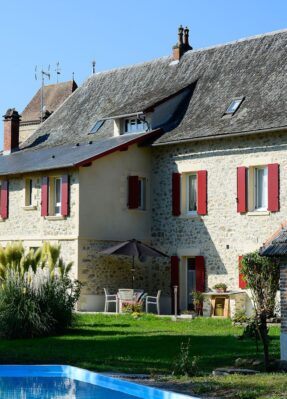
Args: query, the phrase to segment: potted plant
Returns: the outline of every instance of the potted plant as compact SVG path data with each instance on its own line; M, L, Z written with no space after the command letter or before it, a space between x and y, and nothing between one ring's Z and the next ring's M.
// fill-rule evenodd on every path
M203 304L204 296L202 292L198 291L193 291L192 294L193 301L195 308L196 313L199 317L199 315L203 315Z
M218 283L214 285L213 288L214 290L215 288L216 292L221 293L223 293L227 291L227 285L224 283Z

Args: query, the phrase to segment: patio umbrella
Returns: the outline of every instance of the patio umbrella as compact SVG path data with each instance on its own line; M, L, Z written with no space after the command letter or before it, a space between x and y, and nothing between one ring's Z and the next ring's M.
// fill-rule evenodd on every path
M134 284L134 270L135 272L134 263L135 257L141 259L145 257L169 257L162 252L143 243L135 239L130 240L126 241L119 244L115 245L100 252L100 254L111 255L117 255L132 256L132 289Z

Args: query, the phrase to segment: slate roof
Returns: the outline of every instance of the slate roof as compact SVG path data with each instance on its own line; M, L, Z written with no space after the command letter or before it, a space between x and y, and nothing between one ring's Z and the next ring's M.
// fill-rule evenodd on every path
M285 221L276 232L272 235L270 239L266 241L262 247L260 249L260 255L265 256L287 256L287 221Z
M55 111L64 101L68 97L76 90L77 86L76 82L72 80L73 81L62 82L55 84L48 85L44 86L44 103L47 110L51 113ZM33 121L40 121L41 95L41 89L39 89L27 106L25 108L21 115L22 116L21 120L22 124Z
M196 84L184 117L175 129L168 131L155 141L155 145L246 132L287 127L287 29L205 49L193 50L186 52L177 64L171 57L165 57L141 64L99 73L92 76L68 98L62 106L40 126L22 147L38 148L92 140L96 141L113 134L112 122L108 120L95 135L88 135L96 120L108 116L138 112L147 108L191 84ZM246 97L234 117L221 117L233 99L242 96Z
M44 147L40 148L36 151L19 151L6 156L0 156L0 176L12 175L38 171L42 171L79 166L93 160L112 152L117 151L125 147L134 143L142 143L159 134L159 131L135 134L129 134L100 140L96 142L88 142L76 144L70 144L53 147Z

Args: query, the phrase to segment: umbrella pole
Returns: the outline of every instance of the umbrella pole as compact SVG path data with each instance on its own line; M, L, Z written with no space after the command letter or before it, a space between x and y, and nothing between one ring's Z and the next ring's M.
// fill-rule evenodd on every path
M131 269L132 273L132 288L134 288L134 276L135 278L134 273L135 269L134 268L134 258L135 258L133 255L132 260L132 271Z

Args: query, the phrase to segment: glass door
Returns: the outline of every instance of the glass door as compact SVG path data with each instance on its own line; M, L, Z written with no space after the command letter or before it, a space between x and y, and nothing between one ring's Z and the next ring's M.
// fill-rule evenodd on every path
M192 292L197 290L196 289L196 275L195 262L195 258L187 258L187 305L187 309L189 310L193 310L194 308L193 300L192 296Z

